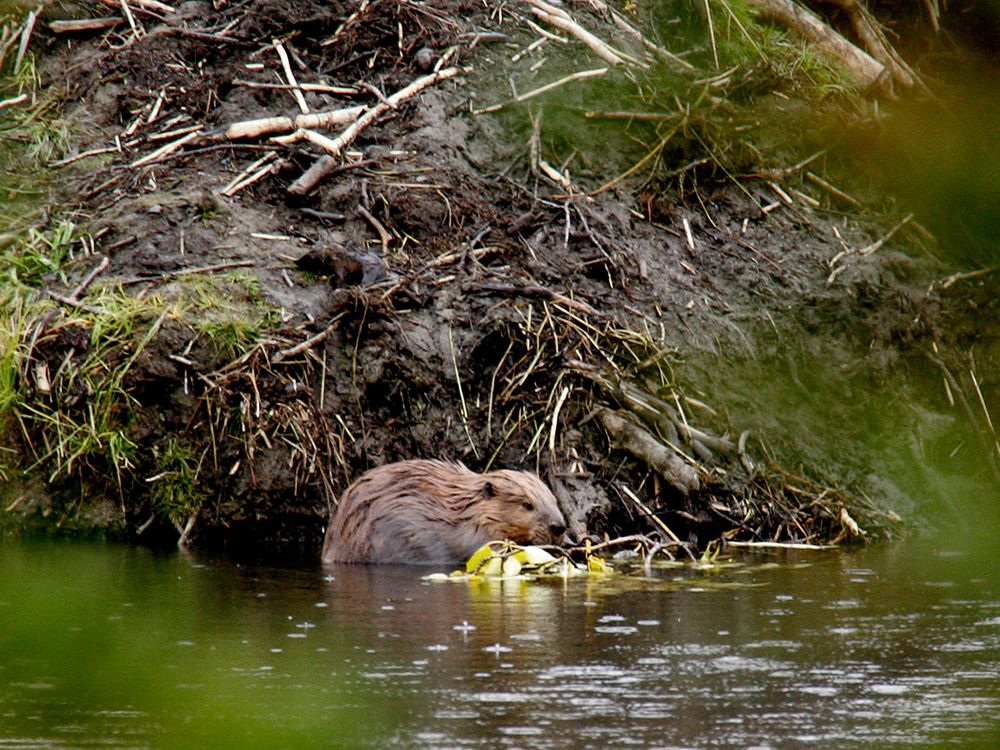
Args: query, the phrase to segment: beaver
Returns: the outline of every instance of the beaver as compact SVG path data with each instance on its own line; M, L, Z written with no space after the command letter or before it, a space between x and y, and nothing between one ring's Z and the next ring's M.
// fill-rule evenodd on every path
M505 469L479 474L461 464L434 460L405 460L369 470L347 488L331 516L324 542L322 557L324 562L419 564L444 564L464 561L489 540L506 539L522 545L560 543L567 527L554 495L536 474Z

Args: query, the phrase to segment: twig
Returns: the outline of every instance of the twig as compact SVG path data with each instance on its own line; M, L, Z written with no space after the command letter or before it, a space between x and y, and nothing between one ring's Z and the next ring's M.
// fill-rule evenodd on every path
M889 93L887 84L890 78L889 71L877 60L850 42L827 25L813 12L789 0L747 0L750 5L757 8L762 15L776 20L801 35L822 51L836 58L854 76L862 90L874 88Z
M942 290L947 289L956 283L989 274L1000 270L1000 267L991 267L969 272L951 274L938 284Z
M325 340L335 328L337 324L347 313L342 312L334 317L324 330L296 345L278 352L271 358L271 363L276 364L290 357L295 356L311 348Z
M13 70L16 72L20 70L23 61L26 54L38 15L41 11L43 6L39 5L35 10L29 12L21 33L18 51L16 56Z
M709 0L703 0L707 20L709 39L713 57L713 60L716 70L720 70L720 64L719 59L713 19Z
M588 315L601 318L610 317L584 302L570 298L563 294L539 285L526 285L522 286L491 283L478 283L469 285L468 290L482 293L542 299L557 303L569 308Z
M677 454L640 427L607 408L600 408L596 414L614 441L662 475L668 482L684 495L700 489L700 482L696 470L681 459Z
M595 54L608 62L617 65L630 65L642 68L649 68L647 64L631 56L612 47L592 33L585 29L578 23L564 10L540 0L527 0L532 7L532 13L544 21L571 34L592 50Z
M176 13L175 8L158 0L133 0L134 4L145 11L161 15L172 15ZM106 5L120 8L118 0L101 0Z
M357 212L370 223L379 235L383 251L386 255L389 252L392 239L392 235L387 231L385 227L368 209L361 205L357 206Z
M693 71L697 68L677 55L654 43L628 22L626 18L617 10L601 0L588 0L589 4L603 15L610 16L616 26L635 39L648 49L665 61L689 71Z
M640 510L652 523L657 526L669 537L677 544L681 544L681 540L674 533L665 523L662 519L655 515L649 507L645 505L631 489L625 485L621 485L622 491Z
M302 91L307 92L327 93L347 96L360 94L360 88L353 86L339 86L323 84L309 83L299 83L295 85L259 82L236 78L232 84L252 88L275 90L289 90L297 88Z
M27 93L23 93L18 96L8 99L4 100L0 100L0 109L16 105L26 101L30 98Z
M274 39L272 43L279 57L286 78L291 88L292 93L302 113L307 115L310 111L303 94L293 73L287 53L279 39Z
M203 131L197 130L186 135L172 142L167 144L145 156L132 162L129 167L136 167L145 165L167 156L181 149L185 144L194 140L202 135Z
M469 427L468 412L467 404L465 398L459 369L454 341L452 328L449 325L448 332L448 337L450 346L452 362L460 400L460 417L471 448L476 458L479 459L479 452L476 445Z
M144 34L144 30L139 26L137 24L132 14L130 6L128 4L127 0L120 0L120 5L123 11L125 17L136 39L140 39Z
M246 187L261 179L268 174L273 172L278 166L273 162L277 157L277 152L269 152L254 162L232 180L222 191L223 195L230 197Z
M524 102L534 97L560 87L575 80L582 80L606 75L609 68L600 68L591 70L579 71L515 97L508 101L486 107L472 112L473 115L477 115L494 112L512 104Z
M287 189L290 194L297 196L303 196L309 193L330 174L337 168L337 160L328 155L322 155L298 178Z
M558 424L559 414L564 403L570 392L569 386L564 386L560 394L552 413L550 434L548 444L550 454L555 454L555 446Z
M65 305L79 309L95 315L104 315L108 311L98 307L84 303L72 297L62 295L50 290L47 293L49 297Z
M387 98L385 102L380 102L360 115L356 121L342 132L337 138L329 141L324 147L331 159L323 161L323 166L315 164L307 171L312 185L316 185L336 167L335 160L340 157L344 149L352 143L364 129L370 125L380 116L402 102L414 96L424 89L441 81L455 77L462 71L458 67L449 67L420 78ZM294 195L304 195L304 176L288 187L288 192ZM299 130L281 142L290 142L305 137L305 131Z
M782 549L805 550L822 550L835 549L838 545L827 545L803 543L787 543L768 541L727 541L726 545L732 547L741 548L764 549Z
M804 177L828 192L835 197L841 200L854 208L861 208L861 202L846 193L812 172L806 172Z
M367 109L363 106L355 106L325 112L302 114L294 118L282 116L242 121L230 124L223 133L223 137L229 140L236 140L246 138L255 138L276 133L286 133L299 128L328 128L353 122Z
M154 281L167 279L196 274L207 273L233 268L255 266L256 262L252 260L244 260L242 261L233 261L205 266L186 268L154 275L143 276L125 280L121 282L124 285Z
M178 527L181 533L177 541L177 545L180 549L187 545L187 541L195 525L199 511L195 511L189 518L183 528Z
M100 274L108 268L110 264L110 259L105 255L101 260L84 278L71 293L70 297L74 299L78 299L96 278Z
M51 31L56 34L68 34L102 30L116 26L124 22L123 18L119 16L105 17L85 19L56 20L49 22L48 26Z
M885 235L876 241L856 252L860 255L867 255L877 251L903 227L913 218L913 214L909 214L898 223Z

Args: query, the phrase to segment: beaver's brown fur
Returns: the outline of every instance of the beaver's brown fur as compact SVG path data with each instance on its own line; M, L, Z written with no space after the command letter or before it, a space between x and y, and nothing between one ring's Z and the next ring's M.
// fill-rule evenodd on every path
M508 539L520 544L558 544L565 532L566 522L551 491L535 474L521 471L503 470L477 474L461 464L432 460L408 460L369 470L346 489L331 517L323 548L324 562L440 564L464 561L489 540Z

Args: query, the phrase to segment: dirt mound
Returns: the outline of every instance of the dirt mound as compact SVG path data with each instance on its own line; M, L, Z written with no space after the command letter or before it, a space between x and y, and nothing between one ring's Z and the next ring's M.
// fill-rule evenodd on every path
M90 400L113 380L105 436L120 435L121 451L54 449L40 419L23 436L25 452L76 493L107 492L119 500L112 525L133 538L287 539L318 543L330 503L353 475L384 462L418 456L462 460L471 467L535 467L551 481L576 522L602 534L668 528L682 540L701 544L725 532L730 538L820 541L858 533L853 520L876 532L887 521L821 480L791 474L752 436L738 434L697 389L698 363L729 349L741 357L774 356L758 333L832 326L844 331L845 346L892 360L901 343L933 334L936 300L918 287L925 262L901 254L842 253L876 239L852 222L834 232L815 199L790 198L772 178L752 182L752 190L715 179L705 163L692 164L661 183L622 179L615 189L593 190L620 175L625 151L573 170L539 156L539 112L513 102L505 80L516 69L522 91L555 78L525 67L539 38L529 6L394 0L353 3L253 1L240 3L184 2L172 14L140 2L135 21L140 27L49 38L44 64L52 85L66 91L68 119L86 126L72 152L63 161L67 200L77 202L95 239L70 268L69 296L37 332L30 354L36 372L48 372L44 403L74 424L86 423ZM613 16L590 13L586 21L630 57L649 53ZM78 519L90 512L64 491L47 500L61 519ZM569 71L595 68L590 52L577 43L561 59ZM95 330L112 312L122 328L106 341ZM324 128L295 118L334 112ZM106 257L111 261L88 284L73 288ZM579 96L570 80L558 107Z

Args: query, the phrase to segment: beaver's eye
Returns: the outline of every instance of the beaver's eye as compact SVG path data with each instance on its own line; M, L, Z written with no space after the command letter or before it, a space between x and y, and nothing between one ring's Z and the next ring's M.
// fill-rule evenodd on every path
M527 500L521 503L524 510L531 512L535 510L533 503Z
M484 493L487 497L492 497L495 495L495 491L494 487L491 482L486 482L483 489Z

